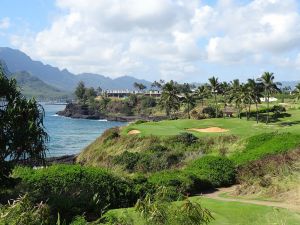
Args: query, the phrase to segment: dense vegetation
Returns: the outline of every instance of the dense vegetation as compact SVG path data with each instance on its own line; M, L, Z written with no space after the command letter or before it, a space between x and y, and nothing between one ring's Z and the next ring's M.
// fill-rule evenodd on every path
M30 161L33 163L42 163L46 155L46 143L48 139L48 135L45 131L43 123L44 113L43 108L33 99L28 100L24 97L21 94L17 87L16 80L7 78L4 73L0 65L0 186L7 180L12 167L15 164L21 161L25 162Z
M11 204L0 206L0 224L123 224L218 224L230 214L233 218L227 223L234 224L247 224L245 218L255 220L265 225L279 222L266 220L266 215L270 215L272 208L221 202L204 199L199 204L199 197L188 197L223 187L239 184L235 194L244 196L251 191L255 193L262 192L270 194L272 186L284 180L284 174L293 180L297 179L299 173L296 168L299 162L300 128L300 114L295 103L288 105L281 105L277 103L270 103L271 95L282 94L271 73L265 73L259 80L249 80L245 85L236 80L230 83L220 83L216 77L209 78L209 84L200 86L193 93L189 84L181 85L175 82L154 82L153 87L161 90L162 94L159 99L141 94L133 94L124 99L110 98L104 94L97 97L103 91L85 87L81 82L76 91L79 103L93 109L106 114L136 115L137 114L158 115L164 112L171 119L158 122L137 121L122 128L113 128L106 131L96 140L84 149L77 159L77 165L54 165L44 168L16 167L10 175L11 183L0 190L0 204L5 204L8 199L17 199ZM293 224L297 220L297 214L280 209L277 214L289 216L288 223ZM142 92L146 87L136 82L135 88ZM296 89L295 92L287 102L294 101L297 95ZM294 191L297 186L296 181L288 190ZM209 130L201 133L201 129L215 128L216 132ZM223 208L228 205L235 213ZM265 95L265 104L259 99ZM228 107L235 109L228 113ZM277 181L272 175L279 177ZM285 191L277 191L281 194Z

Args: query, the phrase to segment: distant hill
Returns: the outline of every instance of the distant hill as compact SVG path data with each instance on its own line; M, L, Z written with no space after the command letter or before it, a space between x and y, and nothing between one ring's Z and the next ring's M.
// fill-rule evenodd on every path
M284 87L291 87L292 91L299 82L300 84L300 81L283 81L281 83L283 88Z
M21 89L22 94L26 96L27 97L34 97L40 100L44 99L45 100L55 99L60 98L69 98L71 95L71 93L64 92L45 83L38 78L34 76L33 76L27 72L23 71L9 75L12 77L16 79L18 84Z
M87 73L77 75L70 73L67 69L61 70L50 65L46 65L39 61L34 61L27 55L21 51L5 47L0 47L0 60L5 61L9 70L13 73L23 71L27 71L33 76L38 78L45 83L54 87L58 89L66 91L73 92L79 81L83 80L82 81L86 83L86 86L100 87L103 89L133 89L133 83L135 82L142 83L148 87L152 84L148 81L138 79L129 76L125 76L114 79L109 78L102 75Z

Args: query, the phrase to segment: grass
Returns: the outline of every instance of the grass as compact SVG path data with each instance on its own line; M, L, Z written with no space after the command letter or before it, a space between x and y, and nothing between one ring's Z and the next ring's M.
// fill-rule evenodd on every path
M280 132L288 132L295 133L300 132L300 110L289 110L288 113L290 113L291 117L280 118L278 121L271 123L267 125L261 122L257 124L256 121L252 120L247 121L246 119L230 118L222 118L208 119L198 120L190 119L168 120L157 122L150 122L139 124L132 124L126 127L122 130L122 134L125 135L131 130L137 130L141 131L140 136L148 136L153 135L162 137L167 136L176 135L183 132L187 132L187 129L192 128L199 128L218 127L229 130L228 132L220 133L204 133L189 131L198 137L211 136L230 135L234 135L242 138L245 137L249 137L258 134L277 131Z
M215 220L208 224L213 225L251 225L274 224L295 225L300 223L300 214L298 213L289 211L285 209L272 207L268 206L263 206L251 204L235 202L228 202L206 198L195 197L191 197L190 200L199 202L204 207L210 210ZM129 209L123 209L113 210L109 212L115 215L122 215L127 214L133 218L135 223L134 224L140 225L144 225L145 223L134 210L133 207Z

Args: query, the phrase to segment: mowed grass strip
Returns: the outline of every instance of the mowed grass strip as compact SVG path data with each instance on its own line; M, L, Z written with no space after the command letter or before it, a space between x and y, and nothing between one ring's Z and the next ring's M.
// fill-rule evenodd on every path
M149 122L138 124L131 124L123 129L122 134L127 135L128 131L133 130L139 130L141 133L138 135L144 136L148 136L152 135L159 136L167 136L176 135L183 132L189 132L193 133L196 137L212 136L229 135L235 135L241 137L249 137L258 134L272 132L276 131L283 132L300 133L300 110L291 110L287 112L291 114L291 117L281 118L277 121L267 125L261 122L257 124L256 121L252 120L247 121L246 119L230 118L216 118L199 120L189 119L167 120L156 122ZM211 127L217 127L228 130L228 132L219 133L209 132L204 133L195 131L190 131L187 129L196 128L209 128Z
M199 197L191 197L190 200L199 202L203 207L209 209L215 219L209 225L251 225L274 224L278 224L293 225L300 224L300 213L290 211L286 209L245 203L235 202L229 202ZM139 225L145 225L145 222L133 208L123 209L111 210L109 213L116 215L125 215L127 214L133 218L134 224Z

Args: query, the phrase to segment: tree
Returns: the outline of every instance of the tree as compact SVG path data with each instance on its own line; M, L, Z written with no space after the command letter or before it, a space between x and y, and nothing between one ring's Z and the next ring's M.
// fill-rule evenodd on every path
M230 98L230 93L231 87L229 83L225 82L224 82L220 84L220 93L221 93L223 97L224 107L224 112L225 112L227 104L229 102ZM224 114L224 119L225 117L225 113Z
M210 94L209 91L209 87L206 85L202 85L198 87L195 91L195 93L194 93L197 98L200 99L202 107L204 106L204 99L208 98Z
M151 88L154 89L159 89L160 91L161 87L162 89L163 83L156 81L155 81L151 84Z
M85 100L86 96L85 97L86 90L85 85L83 81L80 81L78 84L77 88L76 86L75 94L76 96L79 101L83 101L85 104L86 98Z
M211 92L214 97L215 104L216 116L218 116L218 107L217 96L219 92L220 84L218 80L218 78L217 78L213 76L214 77L209 78L209 85Z
M264 73L261 77L257 79L263 87L264 89L264 94L267 104L267 113L266 124L270 123L269 122L269 108L270 96L271 94L280 92L280 90L278 87L278 85L282 85L280 83L276 82L274 82L275 77L273 73L268 72L264 72Z
M248 79L246 86L248 92L249 100L249 113L250 115L251 103L254 103L256 108L256 120L257 124L259 120L258 103L259 105L261 102L260 98L263 97L262 92L263 91L262 84L261 86L258 82L257 84L254 79Z
M140 83L134 82L133 86L135 87L133 88L139 89L137 90L142 91L146 89L147 87L142 83Z
M187 92L185 92L182 101L187 107L188 117L190 120L190 113L191 109L195 107L196 103L194 96L194 95Z
M176 86L174 81L170 80L172 81L165 83L162 88L162 92L160 100L160 105L166 110L166 114L167 116L171 116L172 109L174 111L177 111L180 107L180 103L178 95L179 95L179 92Z
M300 98L300 83L298 83L295 87L294 92L293 90L293 94L297 97L296 98L299 102Z
M48 136L43 126L44 112L43 107L37 103L34 99L27 100L20 93L16 84L16 80L13 79L9 80L5 75L0 66L0 180L5 178L9 175L11 167L16 163L20 161L26 161L31 160L31 162L43 163L46 156L46 149L47 151L46 143L48 140Z
M92 87L88 88L86 88L85 91L84 95L84 99L88 99L90 103L92 103L97 95L97 94L96 90Z
M244 102L243 87L239 80L237 79L236 79L231 82L230 100L230 102L234 102L235 104L235 106L238 112L238 118L241 118L242 104Z

